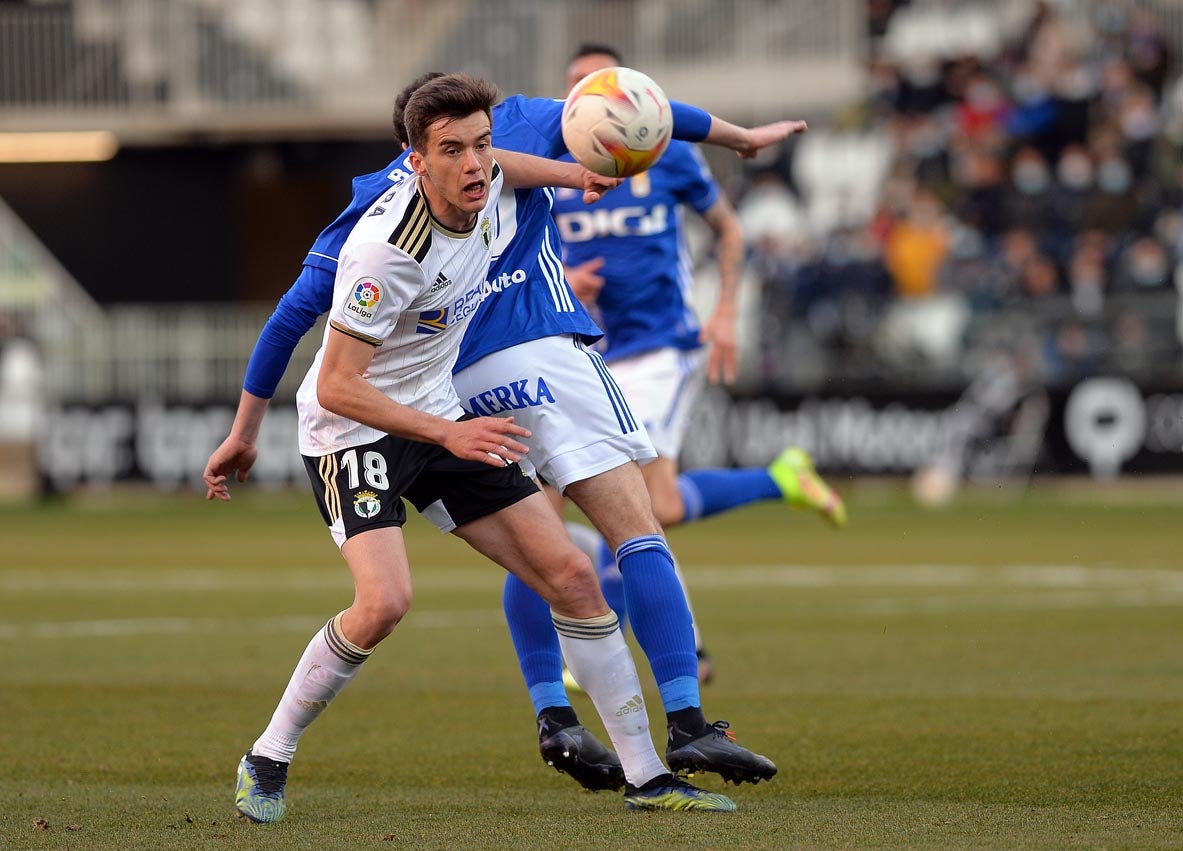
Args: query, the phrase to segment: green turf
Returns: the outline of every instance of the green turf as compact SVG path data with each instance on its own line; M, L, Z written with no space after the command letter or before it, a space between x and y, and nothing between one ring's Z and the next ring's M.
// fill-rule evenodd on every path
M318 625L350 601L348 576L308 496L239 489L232 505L210 505L193 496L112 496L0 511L0 848L387 848L1183 847L1183 496L1170 487L1150 492L1041 490L1020 501L988 493L935 513L919 512L890 488L855 491L849 530L835 534L816 519L766 505L673 532L719 675L705 693L707 713L731 720L742 741L778 761L782 772L769 784L728 789L741 806L736 815L626 814L618 795L584 793L538 759L532 717L499 610L500 572L417 520L408 527L417 590L413 614L305 738L289 779L289 817L278 826L254 826L233 817L232 790L237 759L265 723L301 649ZM576 698L583 719L598 729L590 703Z

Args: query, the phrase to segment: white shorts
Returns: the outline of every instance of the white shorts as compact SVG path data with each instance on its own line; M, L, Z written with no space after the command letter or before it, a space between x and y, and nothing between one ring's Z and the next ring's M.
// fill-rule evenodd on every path
M611 371L646 429L660 457L677 460L680 452L691 415L701 396L704 380L705 349L687 351L671 348L663 348L610 362Z
M647 463L658 456L643 425L634 414L601 356L568 335L541 338L491 354L452 376L455 388L465 409L476 415L512 416L515 423L532 431L532 436L521 441L531 450L520 464L527 473L536 473L562 491L572 482L582 481L632 461Z

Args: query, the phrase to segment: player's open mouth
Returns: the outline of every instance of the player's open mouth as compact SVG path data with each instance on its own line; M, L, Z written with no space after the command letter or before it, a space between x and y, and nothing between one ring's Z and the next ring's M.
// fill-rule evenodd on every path
M463 191L466 196L473 200L480 200L484 198L486 193L486 185L484 181L475 181L464 186Z

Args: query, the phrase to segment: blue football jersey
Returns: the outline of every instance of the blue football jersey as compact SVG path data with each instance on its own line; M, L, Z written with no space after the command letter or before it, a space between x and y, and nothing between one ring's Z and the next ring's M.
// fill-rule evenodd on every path
M461 370L492 353L527 341L570 333L591 344L603 334L573 294L562 271L562 248L552 210L555 190L546 188L502 192L492 258L484 299L463 337L455 371ZM497 105L493 112L493 140L495 147L555 159L565 153L560 124L564 101L514 95Z
M597 301L600 321L606 333L604 356L610 361L658 348L697 349L700 327L689 301L692 272L682 226L682 204L702 213L715 204L721 193L698 149L686 142L673 141L659 162L648 171L631 178L594 205L584 205L579 192L557 189L554 210L568 265L578 265L598 257L605 261L599 272L605 281Z

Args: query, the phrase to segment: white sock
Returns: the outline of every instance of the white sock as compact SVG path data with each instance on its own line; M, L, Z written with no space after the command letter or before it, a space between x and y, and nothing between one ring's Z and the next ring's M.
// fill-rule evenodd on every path
M646 710L636 669L614 613L590 619L567 618L552 612L552 618L566 662L573 675L594 703L622 764L626 778L633 786L640 786L649 780L668 771L653 747Z
M337 614L314 636L306 648L266 729L251 748L253 754L288 763L292 760L300 737L309 724L319 716L331 701L356 675L372 650L363 650L346 639L340 628L341 614Z

